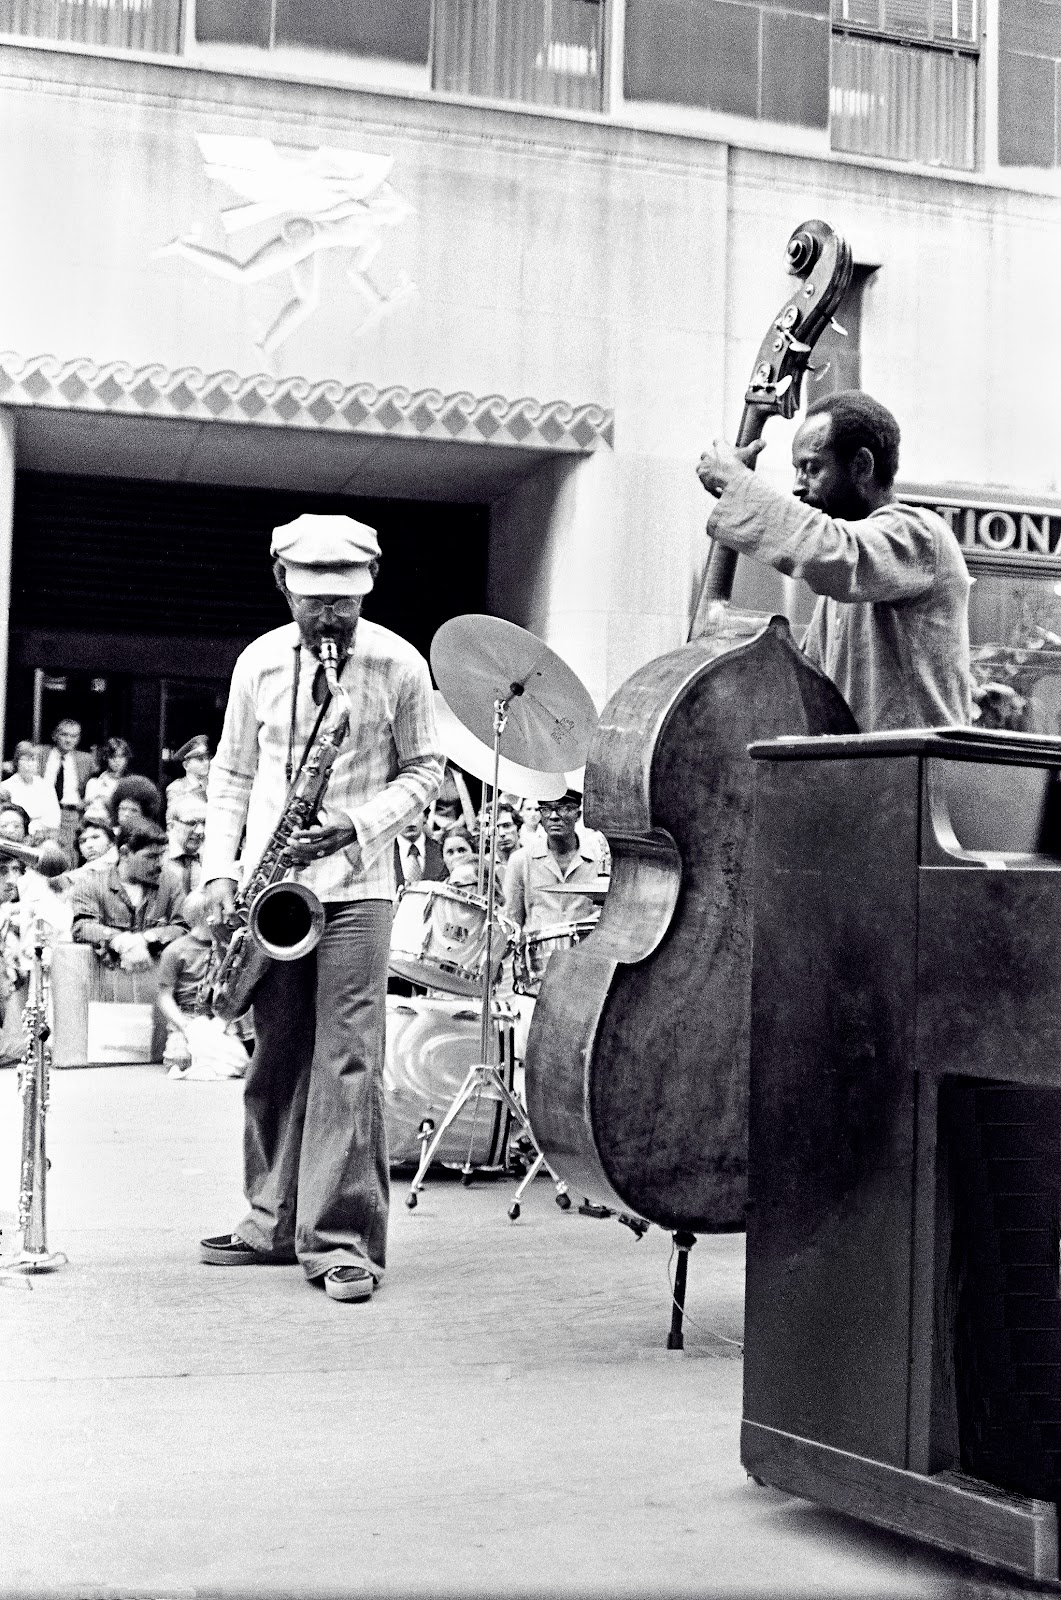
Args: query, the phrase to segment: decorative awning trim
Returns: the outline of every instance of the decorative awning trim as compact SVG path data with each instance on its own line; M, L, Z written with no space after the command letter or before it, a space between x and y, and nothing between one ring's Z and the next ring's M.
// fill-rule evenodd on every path
M98 363L86 357L62 360L50 354L26 358L9 351L0 353L0 404L226 423L505 446L559 452L585 453L613 443L614 412L595 403L575 404L562 400L543 402L527 397L512 401L496 393L482 398L465 391L447 394L432 388L416 390L397 385L381 389L367 382L345 385L339 380L310 381L301 377L278 378L260 373L245 377L229 369L207 374L195 366L170 370L159 362L137 367L123 360Z

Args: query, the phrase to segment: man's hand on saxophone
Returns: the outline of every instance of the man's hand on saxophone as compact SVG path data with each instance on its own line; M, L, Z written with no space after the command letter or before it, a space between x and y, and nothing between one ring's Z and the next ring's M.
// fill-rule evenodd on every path
M213 879L202 885L201 890L208 903L207 920L212 923L232 924L236 918L236 908L235 899L237 888L237 882L234 878L222 877Z
M355 829L352 824L329 824L296 830L289 841L290 853L297 862L303 863L329 856L343 850L348 851L353 872L360 870L361 864L360 846Z

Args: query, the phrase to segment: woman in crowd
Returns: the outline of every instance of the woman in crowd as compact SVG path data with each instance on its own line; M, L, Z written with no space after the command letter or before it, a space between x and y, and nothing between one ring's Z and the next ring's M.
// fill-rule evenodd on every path
M45 832L56 838L60 827L61 816L58 796L55 787L44 780L39 771L36 748L31 741L19 741L14 750L15 773L0 785L0 795L17 805L28 817L28 831L35 836Z
M442 841L442 855L447 874L447 881L452 881L454 872L459 868L469 865L476 866L476 855L469 835L461 828L454 828L447 832Z
M83 821L76 840L78 862L71 870L53 881L52 885L56 893L66 897L77 885L96 873L108 871L118 861L118 851L113 832L108 823L95 816L86 817Z
M520 831L520 846L532 845L538 838L544 837L544 831L541 826L540 810L536 802L532 800L524 800L520 809L521 822Z
M89 779L85 786L84 799L87 806L97 802L108 804L116 784L126 775L132 760L132 748L125 739L115 737L107 739L97 757L102 759L103 769L97 776Z
M30 824L29 816L22 806L0 796L0 837L8 839L17 844L27 843Z
M112 791L108 805L112 827L117 831L140 820L148 820L160 825L163 811L162 795L157 786L148 779L139 775L129 775L118 779Z
M112 830L102 822L93 818L84 820L77 839L77 848L81 865L105 869L118 861L118 852Z

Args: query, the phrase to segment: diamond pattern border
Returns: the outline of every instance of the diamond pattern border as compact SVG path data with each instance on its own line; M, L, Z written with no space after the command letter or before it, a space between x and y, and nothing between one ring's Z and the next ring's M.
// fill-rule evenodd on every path
M0 394L5 404L270 426L508 446L585 454L613 444L614 412L595 403L574 404L561 400L542 402L525 396L512 402L499 394L479 398L465 391L447 395L435 389L412 390L396 385L381 389L364 382L347 386L335 379L313 383L301 377L279 379L260 373L245 378L231 370L208 373L193 367L170 370L158 364L136 367L125 361L97 363L88 358L64 360L49 354L26 358L9 351L0 353Z

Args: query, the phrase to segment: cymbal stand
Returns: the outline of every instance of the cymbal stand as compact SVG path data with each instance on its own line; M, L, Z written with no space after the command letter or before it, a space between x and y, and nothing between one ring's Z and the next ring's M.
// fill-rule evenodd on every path
M495 896L497 879L496 828L499 793L498 787L501 738L507 723L511 702L525 691L521 683L511 683L509 696L494 700L493 774L490 837L486 894L485 948L482 981L479 1060L471 1065L461 1086L429 1143L422 1150L419 1164L406 1199L407 1208L415 1210L426 1173L445 1134L467 1102L474 1096L477 1101L486 1091L489 1098L501 1100L537 1151L537 1146L525 1109L492 1060L490 1033L492 1017L492 973L496 910ZM470 1153L462 1172L465 1180L470 1179L473 1170ZM559 1194L566 1194L566 1186L551 1172Z

